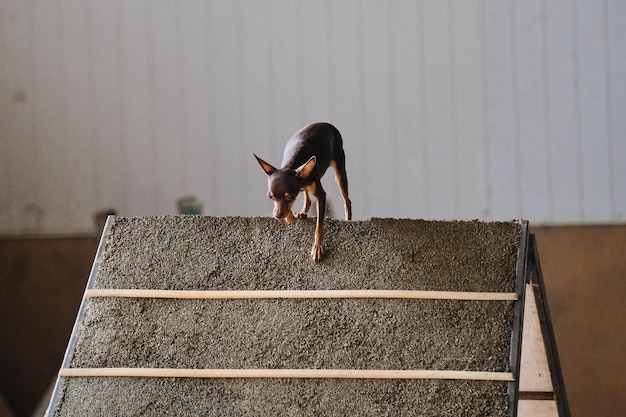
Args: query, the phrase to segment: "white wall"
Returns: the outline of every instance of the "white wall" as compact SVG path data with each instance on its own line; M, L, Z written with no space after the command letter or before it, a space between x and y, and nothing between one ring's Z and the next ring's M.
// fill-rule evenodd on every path
M266 178L252 156L252 151L279 165L284 143L291 134L306 123L323 120L333 122L344 134L354 218L396 217L499 220L524 217L535 223L619 222L626 216L626 3L621 0L409 0L379 1L211 0L0 0L0 232L67 232L92 230L92 213L113 206L123 215L172 214L178 197L194 193L204 202L206 215L270 215L271 205L265 196ZM331 174L324 180L337 216L341 214L341 201Z

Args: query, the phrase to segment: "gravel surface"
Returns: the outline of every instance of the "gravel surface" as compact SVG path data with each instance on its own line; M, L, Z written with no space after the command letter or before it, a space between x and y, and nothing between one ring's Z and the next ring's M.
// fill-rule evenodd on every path
M464 291L513 291L520 224L516 222L439 222L414 220L382 219L349 222L325 219L325 240L326 256L323 262L315 263L309 260L315 225L314 218L291 225L269 218L176 216L161 217L117 218L107 242L107 249L95 284L96 288L210 289L410 289Z
M513 312L511 301L393 300L368 299L292 300L181 300L98 298L86 300L71 358L70 367L265 368L366 369L428 369L508 372ZM308 257L313 238L314 218L291 225L268 218L179 216L161 217L116 218L111 227L92 287L194 290L293 289L388 289L513 292L521 227L519 222L438 222L390 219L350 222L326 220L326 259L316 264ZM53 409L55 416L134 416L191 415L222 416L505 416L508 402L507 382L422 380L225 379L127 378L73 378L61 378L59 401Z

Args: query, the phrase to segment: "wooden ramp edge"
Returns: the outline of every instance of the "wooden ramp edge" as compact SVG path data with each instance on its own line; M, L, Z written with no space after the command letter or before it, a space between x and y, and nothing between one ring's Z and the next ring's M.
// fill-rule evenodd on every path
M526 286L525 316L523 334L519 396L518 417L569 417L570 413L553 330L548 305L544 283L535 236L531 234L528 261L528 267L529 271Z

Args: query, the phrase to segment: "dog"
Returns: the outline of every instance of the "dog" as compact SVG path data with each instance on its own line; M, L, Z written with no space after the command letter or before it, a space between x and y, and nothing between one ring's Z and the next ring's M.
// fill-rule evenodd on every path
M285 219L287 223L292 224L298 219L305 219L311 205L310 194L316 197L317 217L314 242L311 252L311 256L314 261L320 261L324 255L323 242L324 231L323 226L326 207L326 193L322 187L321 179L330 165L335 169L335 178L344 200L345 220L351 220L352 214L351 202L348 195L348 183L345 166L345 156L342 137L338 129L328 123L315 123L304 127L294 134L286 143L281 168L276 168L263 160L253 153L259 164L268 176L268 197L274 201L273 216L278 219ZM304 192L304 204L301 212L295 217L292 211L292 207L300 191Z

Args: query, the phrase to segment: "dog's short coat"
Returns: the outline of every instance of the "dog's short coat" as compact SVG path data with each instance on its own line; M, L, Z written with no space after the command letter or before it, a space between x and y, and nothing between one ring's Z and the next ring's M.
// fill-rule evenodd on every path
M285 147L281 168L276 168L255 155L257 160L263 169L268 175L268 197L274 201L273 217L280 219L284 218L288 223L292 224L297 220L292 211L292 206L299 192L304 191L304 205L297 218L306 218L311 203L310 194L315 196L317 204L317 218L314 243L311 253L312 258L316 261L321 260L323 253L323 227L326 205L326 193L323 188L320 180L330 165L334 168L336 174L335 178L344 200L345 220L352 220L351 203L348 194L348 183L345 166L345 156L341 134L334 126L328 123L314 123L303 128L294 134L288 141Z

